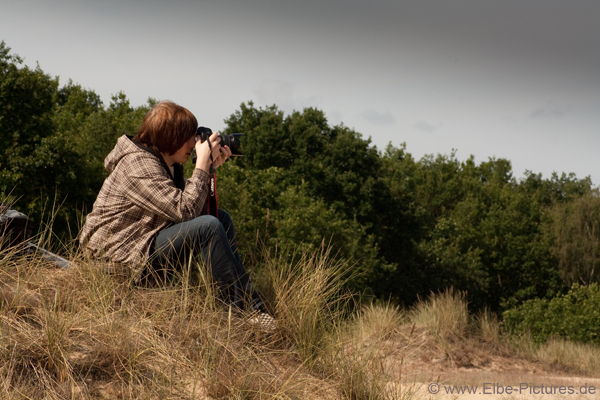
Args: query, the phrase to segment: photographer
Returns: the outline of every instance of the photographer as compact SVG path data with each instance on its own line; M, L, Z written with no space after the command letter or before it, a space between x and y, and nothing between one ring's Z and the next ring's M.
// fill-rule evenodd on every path
M221 146L217 132L204 141L196 140L198 122L190 111L172 102L162 101L154 106L146 115L136 137L122 136L105 160L105 166L110 174L104 182L91 212L87 217L80 238L81 247L92 257L107 261L113 272L124 271L138 282L147 281L164 281L185 265L193 254L199 254L211 270L225 303L240 309L249 308L260 312L263 305L259 295L254 289L238 255L234 229L230 216L220 209L217 217L203 214L207 200L211 170L223 164L232 155L228 146ZM183 164L187 161L194 149L198 156L191 178L183 179ZM263 312L259 318L273 324L272 318Z

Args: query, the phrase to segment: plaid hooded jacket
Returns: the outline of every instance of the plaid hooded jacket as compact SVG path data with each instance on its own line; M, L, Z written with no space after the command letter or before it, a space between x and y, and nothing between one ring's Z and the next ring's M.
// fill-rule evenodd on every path
M170 171L160 156L146 148L140 147L125 135L118 139L116 146L105 159L105 167L110 174L104 183L93 206L92 212L88 214L80 236L80 245L89 256L132 267L134 276L139 274L148 258L152 243L159 231L173 224L186 221L201 215L208 194L209 174L202 170L195 168L191 177L181 184L183 190L177 187Z

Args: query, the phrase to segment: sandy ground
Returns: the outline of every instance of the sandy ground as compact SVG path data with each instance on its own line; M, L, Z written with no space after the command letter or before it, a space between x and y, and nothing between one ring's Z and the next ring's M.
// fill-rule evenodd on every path
M455 399L508 400L559 399L566 400L587 399L600 399L600 380L596 377L583 377L576 371L555 365L532 361L516 355L507 349L493 343L487 343L480 340L465 340L455 343L441 344L433 340L424 332L414 332L409 339L406 335L405 340L400 347L396 338L395 345L391 342L386 360L402 367L396 381L389 384L389 392L397 395L389 397L405 400L440 400Z

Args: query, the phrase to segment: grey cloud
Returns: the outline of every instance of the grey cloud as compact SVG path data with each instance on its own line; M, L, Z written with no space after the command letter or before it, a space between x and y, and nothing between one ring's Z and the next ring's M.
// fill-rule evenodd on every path
M328 121L329 119L330 124L337 125L341 123L342 123L342 116L341 112L337 111L327 112Z
M571 105L557 105L550 101L547 104L534 110L530 115L530 119L545 118L559 118L564 116L573 112Z
M430 133L434 133L438 128L426 122L422 121L419 121L412 125L414 129L416 129L423 132Z
M304 97L296 96L295 98L295 102L299 104L302 108L309 107L316 107L318 108L322 101L321 97L313 95L309 95L311 96L302 96Z
M372 109L370 109L360 114L361 116L368 120L368 121L377 125L392 125L395 123L395 119L389 111L387 111L384 113L380 113Z
M274 104L278 106L278 108L290 114L294 108L294 84L289 82L270 80L263 80L253 91L258 98L259 102L266 105L270 105Z

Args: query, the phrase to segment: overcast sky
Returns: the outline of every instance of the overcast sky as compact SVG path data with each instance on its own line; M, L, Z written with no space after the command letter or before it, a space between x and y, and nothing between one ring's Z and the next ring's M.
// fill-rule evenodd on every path
M407 151L418 159L427 154L448 154L455 148L461 161L473 154L478 163L491 157L511 159L515 176L520 179L526 169L547 177L553 172L574 172L580 178L590 175L596 186L600 181L600 0L318 0L286 1L264 0L166 1L144 0L0 0L0 38L32 67L37 61L46 73L59 76L62 85L70 79L97 92L108 105L111 95L123 90L134 106L143 105L149 97L172 100L192 110L201 124L217 130L224 127L224 120L249 99L259 106L276 105L287 113L311 106L324 110L331 125L342 123L357 130L381 150L390 142L396 147L406 141Z

